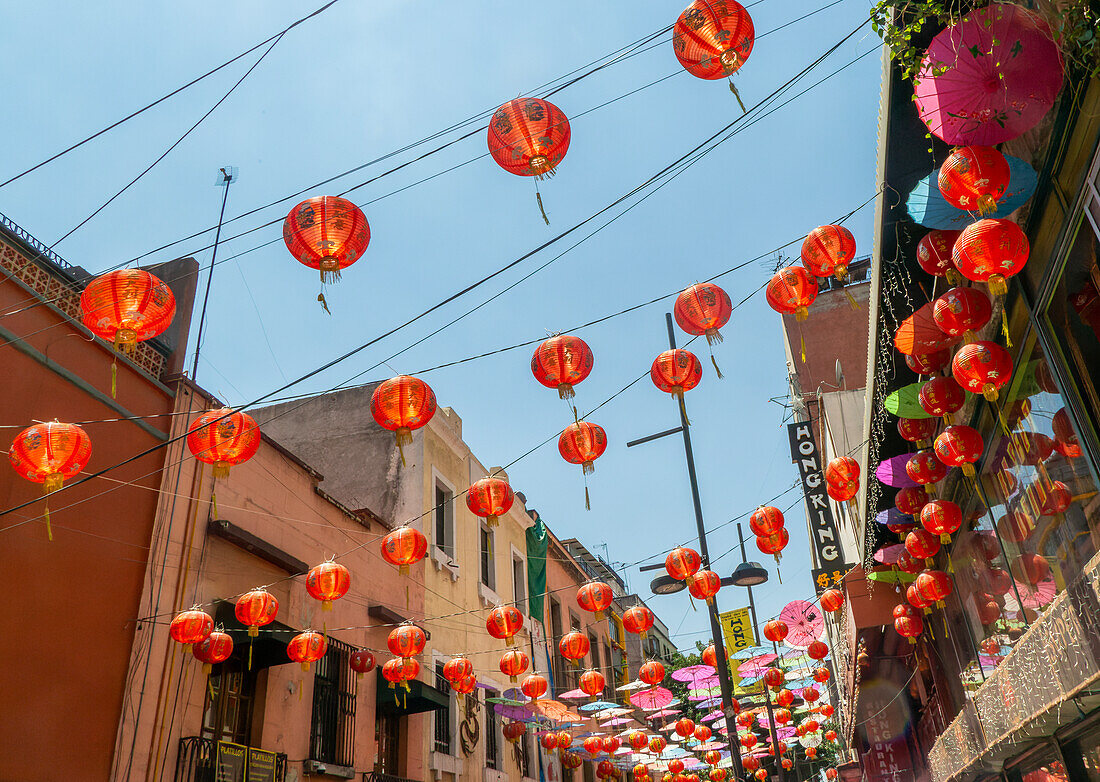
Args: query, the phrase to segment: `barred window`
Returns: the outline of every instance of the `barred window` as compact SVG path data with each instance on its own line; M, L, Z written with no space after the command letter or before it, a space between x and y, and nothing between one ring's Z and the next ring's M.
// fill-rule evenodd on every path
M452 744L450 724L450 705L446 707L438 709L434 712L434 751L446 754L452 754ZM443 675L444 663L436 663L435 668L435 687L442 692L451 693L451 686Z
M328 651L316 664L311 726L310 759L336 765L349 766L353 764L354 735L354 722L356 702L356 679L349 665L349 659L354 647L330 637L328 641Z
M499 718L495 708L495 704L489 702L489 698L498 697L498 693L493 690L485 689L485 701L486 751L486 767L495 770L499 769L499 741L500 731Z

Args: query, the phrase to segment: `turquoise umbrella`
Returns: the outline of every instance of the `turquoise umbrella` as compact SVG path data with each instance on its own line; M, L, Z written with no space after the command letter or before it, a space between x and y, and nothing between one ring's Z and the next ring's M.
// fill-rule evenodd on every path
M917 183L909 195L907 203L908 212L914 221L929 228L962 230L979 218L977 214L961 210L947 203L941 194L938 185L938 168ZM998 211L986 217L999 218L1006 217L1029 200L1034 192L1037 182L1037 173L1029 164L1018 158L1006 154L1010 170L1010 181L1005 193L998 203Z

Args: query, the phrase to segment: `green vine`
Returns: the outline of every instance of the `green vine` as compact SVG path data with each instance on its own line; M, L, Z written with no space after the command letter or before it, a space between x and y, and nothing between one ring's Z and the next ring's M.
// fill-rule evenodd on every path
M1056 38L1070 67L1082 71L1087 79L1100 76L1100 42L1097 37L1100 26L1100 9L1086 0L1073 0L1060 9L1060 25L1056 32Z

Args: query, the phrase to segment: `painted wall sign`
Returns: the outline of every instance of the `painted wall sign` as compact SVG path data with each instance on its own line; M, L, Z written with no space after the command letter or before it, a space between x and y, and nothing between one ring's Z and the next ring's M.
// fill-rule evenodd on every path
M823 573L846 572L852 566L844 563L836 524L826 490L818 448L814 438L812 424L808 422L796 422L788 425L788 431L792 460L798 467L805 498L810 530L810 536L815 556L815 588L819 593L832 584L821 585L822 579L816 578Z

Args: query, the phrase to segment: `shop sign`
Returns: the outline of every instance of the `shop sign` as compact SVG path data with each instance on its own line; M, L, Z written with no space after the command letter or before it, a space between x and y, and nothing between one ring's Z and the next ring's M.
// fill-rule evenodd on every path
M742 649L754 646L756 642L752 625L750 609L746 607L720 613L718 618L721 626L728 656L732 656L736 652Z
M217 741L214 782L243 782L246 768L248 747L225 741Z

